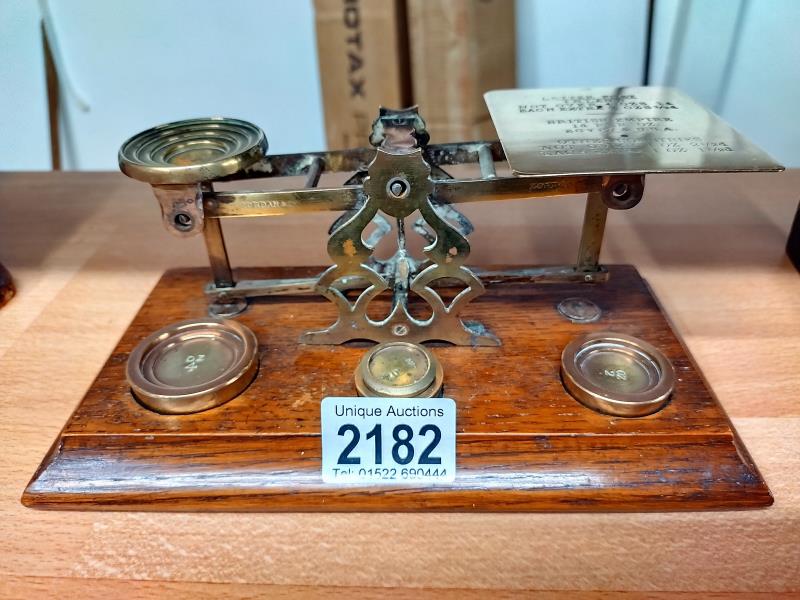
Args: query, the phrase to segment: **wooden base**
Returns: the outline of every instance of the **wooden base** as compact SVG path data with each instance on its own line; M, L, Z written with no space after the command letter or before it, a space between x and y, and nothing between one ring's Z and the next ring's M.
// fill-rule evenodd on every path
M772 496L729 421L665 319L644 281L632 266L614 266L608 282L597 284L519 284L494 286L467 308L468 318L482 321L503 340L498 349L431 345L445 368L445 395L455 399L457 407L457 475L454 483L425 488L336 486L322 483L320 472L320 401L325 396L354 396L353 371L368 345L306 346L296 343L302 332L327 326L335 316L334 307L322 298L277 297L255 301L238 319L258 333L261 367L254 383L241 395L224 406L191 416L162 416L145 409L133 399L123 376L128 353L144 336L168 323L207 314L201 290L209 275L205 269L168 270L152 292L31 481L21 500L29 507L57 509L236 511L640 511L756 508L771 505ZM608 329L643 338L662 350L675 366L679 378L671 402L655 415L633 419L609 417L584 408L565 391L559 377L560 351L574 335ZM554 309L560 300L576 296L591 299L604 310L599 322L573 325ZM241 270L240 278L299 277L320 271L303 268Z

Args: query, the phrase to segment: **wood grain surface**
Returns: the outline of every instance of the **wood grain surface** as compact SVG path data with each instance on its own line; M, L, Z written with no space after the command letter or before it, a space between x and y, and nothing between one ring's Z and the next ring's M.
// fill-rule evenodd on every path
M489 285L487 293L469 307L467 316L484 324L503 341L499 347L463 347L430 343L445 368L445 394L457 401L456 481L443 486L334 486L321 480L320 402L325 396L356 396L352 377L366 345L316 346L297 343L304 331L320 329L337 319L333 306L323 297L277 297L255 301L236 319L257 333L261 367L255 379L239 397L221 407L190 415L160 415L141 406L132 396L124 374L128 356L139 341L167 324L206 315L207 303L201 292L210 277L209 269L172 269L165 273L132 322L26 490L22 503L35 508L222 511L596 511L693 510L764 507L773 503L768 490L725 415L669 327L644 281L631 265L609 265L606 283L581 283ZM596 331L615 331L645 339L662 351L678 373L669 405L651 416L629 419L601 415L581 405L564 390L559 374L561 351L571 339ZM602 308L601 318L590 324L572 323L555 310L561 300L580 296ZM323 272L320 268L252 268L238 272L238 279L285 279ZM377 315L389 315L392 302L379 298L374 303Z
M116 174L0 174L0 259L14 275L19 294L0 311L0 511L0 594L9 597L198 597L289 597L339 592L367 595L405 595L423 588L458 597L483 596L490 588L498 598L522 590L543 597L601 598L618 591L631 598L764 596L795 596L800 589L800 412L800 357L800 278L784 254L785 242L797 204L800 173L753 175L650 176L644 201L632 211L610 213L603 262L632 262L644 275L735 425L775 496L775 505L762 511L608 514L206 514L33 511L19 504L20 493L57 433L81 399L166 267L205 266L202 241L173 239L161 229L158 209L147 188ZM471 238L474 263L548 264L573 260L584 201L571 198L467 206L478 228ZM329 214L225 223L234 264L294 265L327 263L323 238Z

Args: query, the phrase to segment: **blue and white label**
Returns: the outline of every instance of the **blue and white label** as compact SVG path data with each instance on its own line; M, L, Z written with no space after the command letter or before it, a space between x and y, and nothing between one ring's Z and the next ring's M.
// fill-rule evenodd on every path
M422 484L452 482L455 478L455 427L456 415L455 402L448 398L400 398L326 397L321 405L322 455L322 478L325 483L392 484Z

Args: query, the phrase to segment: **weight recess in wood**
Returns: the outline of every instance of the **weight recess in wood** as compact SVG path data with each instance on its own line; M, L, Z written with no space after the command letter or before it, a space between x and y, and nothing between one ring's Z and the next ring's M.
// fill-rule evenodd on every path
M208 306L201 292L210 275L204 268L167 271L142 307L34 476L22 498L27 506L50 509L224 511L643 511L757 508L773 502L768 489L727 417L665 319L648 288L632 266L611 266L607 283L521 284L491 285L465 316L486 323L502 340L502 346L474 348L429 344L446 372L446 395L456 402L456 481L431 487L326 485L321 478L320 403L325 396L357 396L352 375L370 345L316 346L297 344L301 333L324 325L334 316L331 304L317 297L276 297L253 303L237 320L256 333L263 366L247 390L224 405L196 414L165 416L146 409L133 399L124 377L126 360L138 341L167 323L204 316ZM636 419L602 415L580 404L564 389L559 373L562 350L570 340L593 331L616 331L646 340L666 356L678 375L670 402L655 414ZM563 298L585 297L602 309L602 316L593 323L574 323L556 310ZM283 278L309 276L321 270L314 267L239 270L238 278Z

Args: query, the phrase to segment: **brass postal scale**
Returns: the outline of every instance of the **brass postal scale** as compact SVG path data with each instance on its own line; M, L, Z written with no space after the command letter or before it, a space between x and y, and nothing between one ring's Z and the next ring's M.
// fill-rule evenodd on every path
M492 91L485 95L500 141L430 144L425 122L416 109L379 111L366 147L339 151L269 156L264 132L251 123L225 118L194 119L155 127L128 140L118 154L123 173L152 185L167 230L180 237L204 236L212 270L168 270L153 290L39 468L22 497L26 506L55 509L318 511L619 511L737 509L769 506L773 498L743 444L634 266L601 266L599 259L608 210L631 210L644 196L646 174L779 171L782 167L707 110L676 90L656 87ZM575 264L510 269L469 264L471 223L458 209L460 203L528 199L586 193L586 210ZM331 267L231 269L221 226L229 218L270 217L309 210L334 212L327 242ZM261 191L220 191L215 182L305 175L304 188ZM345 172L350 176L340 187L318 187L322 173ZM476 176L457 180L447 170L472 162ZM373 250L391 240L393 255L379 259ZM422 254L412 251L411 236L425 240Z

